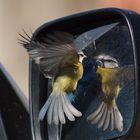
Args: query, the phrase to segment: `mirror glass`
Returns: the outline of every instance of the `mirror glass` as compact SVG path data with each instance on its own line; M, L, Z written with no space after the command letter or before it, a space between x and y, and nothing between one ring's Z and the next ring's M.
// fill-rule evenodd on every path
M128 131L131 127L133 122L134 112L135 93L134 70L134 57L133 50L132 41L128 27L124 24L120 22L116 22L93 29L87 31L81 34L75 36L75 43L77 47L83 50L87 57L83 62L84 68L84 75L82 79L78 83L76 94L70 93L69 98L75 107L82 112L83 115L74 122L67 121L66 125L62 125L61 139L64 140L99 140L99 139L103 140L110 139L121 136L126 135Z

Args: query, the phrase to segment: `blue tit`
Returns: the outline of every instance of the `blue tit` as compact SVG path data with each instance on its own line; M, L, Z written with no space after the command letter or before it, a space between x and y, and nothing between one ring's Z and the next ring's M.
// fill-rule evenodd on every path
M117 106L116 100L118 97L122 88L127 84L134 79L134 70L132 65L131 65L120 67L118 61L114 58L108 55L99 55L96 59L98 65L96 73L100 78L101 82L101 89L100 91L102 95L102 102L99 106L96 111L89 115L87 118L93 124L97 124L98 126L98 128L102 128L104 130L110 128L111 131L115 129L116 129L121 132L122 130L123 132L123 117L120 112Z
M29 55L39 67L41 72L43 73L46 78L52 78L52 91L49 97L44 105L41 109L39 113L39 120L43 120L45 116L46 112L47 114L47 120L48 124L52 124L53 123L57 125L60 123L65 125L66 121L66 117L71 121L75 121L75 117L79 117L83 114L73 106L69 100L67 96L67 94L72 92L76 90L77 85L78 81L82 78L83 74L83 67L82 62L85 57L86 57L82 51L78 51L75 46L74 41L73 35L70 34L66 32L53 31L52 34L47 34L43 39L42 37L42 42L37 41L31 39L25 32L26 36L20 35L23 39L20 43L26 48L29 54Z

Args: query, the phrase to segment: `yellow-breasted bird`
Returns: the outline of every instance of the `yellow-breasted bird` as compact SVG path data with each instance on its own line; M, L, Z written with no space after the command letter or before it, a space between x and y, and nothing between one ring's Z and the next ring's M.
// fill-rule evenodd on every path
M79 117L83 114L75 108L71 103L67 97L67 94L76 90L77 85L78 81L82 78L83 72L83 67L82 62L85 57L86 57L82 51L77 51L75 46L74 41L73 35L70 34L66 32L56 31L55 31L51 34L47 34L42 40L44 41L40 42L35 40L33 40L25 33L26 37L20 34L20 36L24 39L19 42L26 48L28 52L30 57L35 61L35 63L39 65L40 70L44 75L47 78L52 78L52 91L49 97L39 113L39 120L43 120L44 117L47 112L47 120L48 124L51 124L52 122L57 125L60 123L65 124L66 122L66 117L71 121L75 121L75 116Z
M116 100L119 95L121 90L126 84L134 79L134 70L132 65L125 66L121 67L119 67L118 61L114 58L108 55L103 55L103 54L96 57L97 63L99 64L96 72L99 77L100 77L101 81L101 89L100 91L102 95L102 102L96 111L89 115L87 118L93 124L98 124L98 128L102 128L104 130L110 128L112 132L112 130L116 129L121 132L122 130L123 132L123 118L117 106Z

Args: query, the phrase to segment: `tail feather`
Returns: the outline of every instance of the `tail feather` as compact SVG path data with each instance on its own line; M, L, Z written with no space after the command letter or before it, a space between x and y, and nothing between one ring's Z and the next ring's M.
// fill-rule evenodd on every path
M87 119L90 120L92 120L95 116L96 118L96 116L101 110L103 106L103 101L101 104L95 112L90 115L89 115Z
M115 128L119 130L121 132L123 129L123 120L121 115L117 107L117 105L114 109L115 119Z
M40 111L39 116L39 120L43 120L45 116L45 115L47 111L47 120L48 124L54 123L54 124L58 125L60 121L61 124L65 124L66 122L66 118L67 116L68 120L73 121L75 120L75 117L79 117L83 114L74 107L66 96L67 96L66 93L65 93L61 91L60 94L54 94L57 92L55 90L55 93L53 91L52 93Z
M49 107L48 107L47 120L48 124L51 124L52 122L53 110L56 98L55 95L52 99L52 101ZM41 114L41 110L40 112L39 116ZM45 116L41 119L44 120L42 119L46 116L44 115ZM47 110L46 109L46 111L47 111ZM46 115L46 112L45 113Z
M112 132L114 129L114 112L112 107L111 109L110 112L111 110L110 123L110 128Z
M46 113L49 107L52 102L53 97L54 99L53 95L50 95L48 99L44 105L41 109L39 113L39 120L43 120Z
M101 112L103 112L103 114L99 122L98 127L98 128L102 128L104 124L106 118L107 108L105 105L105 109Z
M105 130L109 127L110 119L110 110L107 109L106 114L105 120L106 119L104 122L103 130Z
M58 113L60 121L62 124L65 124L66 122L65 118L62 104L61 100L59 100L59 106Z
M65 96L63 96L63 97L65 101L66 105L71 112L74 116L78 117L82 116L81 112L80 112L70 103L69 99Z
M93 118L91 123L94 124L98 123L102 116L104 117L106 113L106 106L103 106L98 114Z
M58 109L59 105L58 107L59 104L59 100L58 97L56 97L54 106L53 111L53 120L54 124L58 125L59 123L59 116L58 111L59 107Z
M70 121L75 121L75 118L71 112L68 108L65 101L63 96L61 96L61 98L63 106L63 110L65 113L65 114Z
M111 131L115 129L116 129L121 132L122 130L123 132L123 119L121 114L119 110L118 109L117 105L113 106L114 107L108 108L108 107L103 101L96 111L87 117L88 120L91 121L91 124L98 124L98 128L103 128L101 129L105 130L109 128L110 128Z

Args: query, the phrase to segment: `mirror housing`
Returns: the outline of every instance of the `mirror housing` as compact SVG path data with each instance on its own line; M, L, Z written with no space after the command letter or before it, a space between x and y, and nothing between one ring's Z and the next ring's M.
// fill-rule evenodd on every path
M73 15L58 19L57 20L46 23L38 28L33 35L33 40L35 39L41 42L41 38L47 33L51 32L52 31L63 31L68 32L76 36L77 36L90 30L93 29L106 25L108 25L112 23L120 22L126 25L129 32L130 38L132 45L134 60L135 85L134 106L133 111L134 109L134 113L130 127L129 127L125 133L116 133L115 135L107 136L107 138L111 139L124 138L128 136L132 131L134 127L136 120L137 113L138 101L139 76L139 71L138 67L140 66L139 56L138 53L140 52L139 48L140 42L139 36L140 32L139 24L140 25L140 15L132 11L119 9L115 8L108 8L106 9L94 10ZM47 99L48 95L49 88L49 80L44 78L44 76L40 73L39 69L35 63L30 59L30 85L29 83L30 91L30 115L32 131L33 138L36 140L47 140L49 136L48 135L48 128L46 120L42 121L43 122L38 121L38 115L41 108ZM69 130L63 130L66 128L62 128L62 134L63 135L67 131ZM64 140L69 138L64 138L62 135L62 137ZM79 132L79 136L81 133L83 132Z

